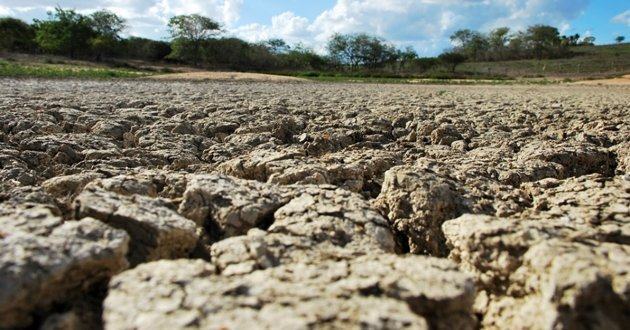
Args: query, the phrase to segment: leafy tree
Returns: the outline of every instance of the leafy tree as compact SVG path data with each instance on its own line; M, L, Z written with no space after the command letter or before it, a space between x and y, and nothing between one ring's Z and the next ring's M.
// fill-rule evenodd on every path
M465 50L469 57L477 60L481 60L485 58L490 46L488 41L483 34L477 34L473 36L471 41Z
M126 24L125 20L114 13L106 10L102 10L94 12L90 16L92 27L96 34L95 36L90 39L90 43L94 52L96 53L96 60L100 60L104 55L113 55L120 44L121 38L119 34L126 28Z
M364 66L368 68L374 68L381 67L389 62L395 61L397 57L397 50L392 46L386 43L382 39L362 33L363 34L350 34L346 35L336 34L332 36L329 40L327 48L332 59L339 64L344 65L348 65L353 68Z
M455 32L450 38L452 42L457 46L455 50L464 54L468 57L472 59L482 59L488 50L490 46L487 38L482 34L478 32L467 29L463 29Z
M114 39L120 39L120 33L123 32L126 27L126 20L120 17L114 13L110 11L106 10L98 10L100 11L93 12L90 16L92 22L92 26L95 32L100 35L110 37Z
M580 35L578 34L574 34L576 35L568 36L563 36L561 37L562 43L565 46L575 46L577 45L580 38Z
M144 38L130 37L121 41L121 55L128 58L141 59L151 61L156 61L161 60L171 53L171 48L170 43L162 41L157 41Z
M471 42L474 36L478 34L478 32L473 31L469 29L460 29L452 34L449 39L454 43L456 47L464 47Z
M197 65L202 58L201 49L203 43L221 32L220 24L212 19L201 15L194 14L192 15L181 15L172 17L168 22L169 31L173 40L171 57L181 60L189 61Z
M450 51L442 54L438 57L441 62L449 66L452 73L454 73L456 69L457 66L463 63L468 59L465 55L455 51Z
M328 53L330 54L332 60L337 63L343 65L350 65L355 68L359 63L359 59L353 48L351 46L351 36L342 34L336 33L329 40L327 46Z
M290 51L291 47L282 39L270 39L263 43L263 45L267 47L270 51L271 53L276 54L284 54Z
M395 61L398 53L394 47L385 43L385 41L379 38L365 34L359 34L352 37L350 45L354 52L358 56L360 64L361 64L369 68L374 68L381 67L388 62Z
M620 36L622 35L618 36L615 39L616 43L620 44L624 42L625 40L625 36Z
M426 72L439 65L441 61L437 58L431 57L424 57L422 58L417 58L412 61L411 65L410 65L412 70L419 72Z
M403 50L399 50L397 51L397 55L396 57L399 63L399 69L403 69L419 57L416 51L410 45Z
M286 69L299 70L323 70L328 69L329 64L326 58L317 54L312 49L307 47L302 44L297 44L287 53L282 55L283 62L282 64Z
M499 50L504 49L509 41L509 37L510 27L501 27L491 31L488 38L491 47L495 50Z
M36 41L41 49L47 52L58 54L67 55L74 58L79 53L85 53L89 48L89 40L97 34L92 28L91 20L87 17L77 13L73 10L67 10L57 7L54 12L48 12L48 20L34 20L34 25L36 32Z
M492 59L500 60L506 57L507 46L510 40L509 31L510 33L510 28L506 27L502 27L493 30L489 33L488 38L489 52L490 50Z
M29 52L34 50L36 46L34 39L35 39L35 31L33 27L21 20L9 17L0 18L0 50Z
M583 38L580 44L586 46L594 46L596 38L592 36L588 36Z
M534 25L527 29L525 38L532 50L534 55L537 59L541 59L544 57L553 57L562 51L561 42L558 29L554 27L545 25Z

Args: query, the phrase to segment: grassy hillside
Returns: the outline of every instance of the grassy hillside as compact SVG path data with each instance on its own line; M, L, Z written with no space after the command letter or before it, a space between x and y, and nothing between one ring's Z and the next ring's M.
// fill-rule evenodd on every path
M28 77L51 78L96 78L100 79L111 78L133 78L153 75L160 73L168 73L176 71L170 68L153 64L127 62L118 62L98 63L87 61L69 59L61 56L43 55L15 54L0 54L0 77Z
M618 45L576 47L572 49L574 56L566 59L546 60L526 60L491 62L470 62L459 65L454 75L441 66L420 75L371 73L323 72L283 72L278 74L295 76L326 82L423 83L427 84L436 83L493 83L546 82L553 81L607 78L630 74L630 43ZM99 63L69 59L65 57L46 55L0 54L0 77L34 77L57 78L71 77L90 78L132 78L164 73L198 71L198 69L163 63L122 60ZM518 79L520 78L541 78L539 79Z
M475 62L465 63L458 67L458 71L483 74L491 74L506 75L512 77L552 77L579 79L590 78L599 78L622 75L630 73L630 43L620 44L620 45L586 46L574 47L572 50L576 55L566 59L544 60L526 60L491 62Z

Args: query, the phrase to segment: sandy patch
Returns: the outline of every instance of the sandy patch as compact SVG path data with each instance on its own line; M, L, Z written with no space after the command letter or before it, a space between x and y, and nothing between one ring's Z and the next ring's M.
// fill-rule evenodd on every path
M625 75L623 76L618 78L604 79L592 80L588 80L576 82L573 84L586 85L630 85L630 75Z
M266 74L233 72L217 72L202 71L198 72L192 72L169 74L151 76L150 79L167 80L189 80L194 81L217 80L251 81L280 82L292 82L307 81L306 79L284 76Z

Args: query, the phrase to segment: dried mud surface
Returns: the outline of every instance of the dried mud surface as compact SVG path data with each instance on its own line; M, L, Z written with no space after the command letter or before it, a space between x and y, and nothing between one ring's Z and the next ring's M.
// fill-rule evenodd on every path
M121 329L188 328L219 329L263 328L476 329L623 329L630 321L630 90L623 86L421 86L235 82L211 83L140 81L4 80L0 80L0 328L82 329L87 328Z

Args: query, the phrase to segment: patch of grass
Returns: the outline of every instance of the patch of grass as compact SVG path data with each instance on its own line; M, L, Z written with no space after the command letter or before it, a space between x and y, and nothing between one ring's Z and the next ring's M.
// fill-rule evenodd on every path
M471 85L486 84L490 85L507 84L511 84L516 83L516 81L510 80L500 80L478 79L447 79L425 78L384 78L362 77L334 76L317 76L313 77L303 77L313 81L325 82L348 83L361 83L384 84L420 84L449 85Z
M619 76L630 72L630 43L616 45L592 46L581 46L572 48L573 56L569 58L542 60L522 60L487 62L467 62L458 67L459 70L474 73L491 74L497 74L514 77L535 78L549 77L572 78L589 78L599 79L610 75Z
M98 79L121 78L133 78L146 76L152 74L151 72L123 69L99 67L65 66L42 64L22 64L0 60L0 77L25 77L48 78L87 78Z
M499 84L512 80L512 78L500 75L490 75L471 72L459 72L455 73L439 71L432 71L421 74L410 74L387 72L349 71L344 72L324 71L305 71L301 72L272 72L272 74L305 78L310 80L324 82L361 83L403 84Z

